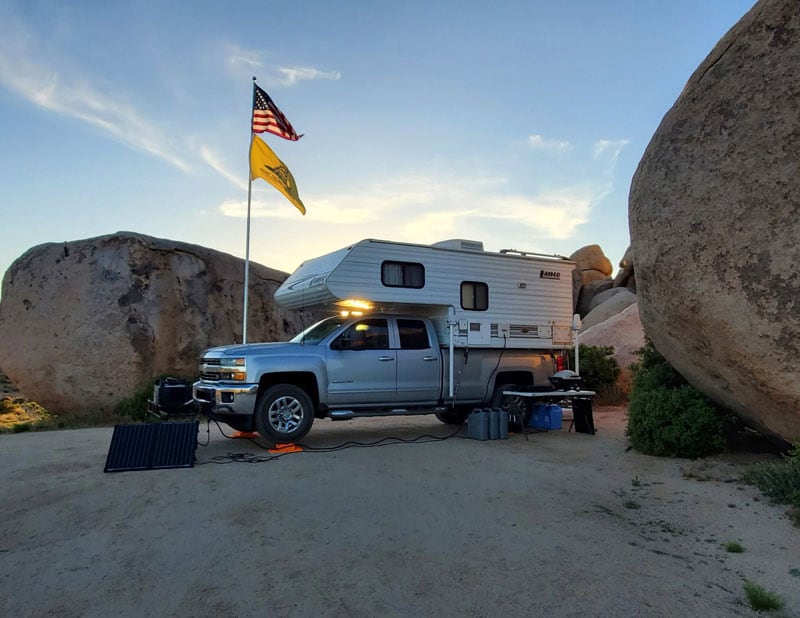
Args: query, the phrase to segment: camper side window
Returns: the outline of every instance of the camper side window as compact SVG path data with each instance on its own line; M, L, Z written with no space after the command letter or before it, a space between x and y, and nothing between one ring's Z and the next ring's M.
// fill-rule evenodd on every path
M427 349L431 347L426 327L424 322L419 320L403 319L398 319L397 322L401 349L417 350L422 349Z
M381 280L383 285L389 287L423 288L425 283L425 275L424 266L419 263L388 261L384 261L381 266Z
M466 310L485 311L488 309L488 287L487 283L466 281L461 283L461 307Z

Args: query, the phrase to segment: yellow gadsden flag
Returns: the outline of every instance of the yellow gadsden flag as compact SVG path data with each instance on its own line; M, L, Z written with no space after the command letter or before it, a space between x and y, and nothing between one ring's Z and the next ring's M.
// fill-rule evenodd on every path
M280 191L302 214L306 215L306 209L299 197L295 181L291 173L285 165L275 154L263 140L254 135L252 139L250 153L250 175L252 180L260 177Z

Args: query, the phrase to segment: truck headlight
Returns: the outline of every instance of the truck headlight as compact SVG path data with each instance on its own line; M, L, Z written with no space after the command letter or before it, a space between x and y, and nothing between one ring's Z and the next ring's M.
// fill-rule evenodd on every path
M244 382L246 379L246 372L242 371L222 371L220 375L221 379L225 380L240 381Z

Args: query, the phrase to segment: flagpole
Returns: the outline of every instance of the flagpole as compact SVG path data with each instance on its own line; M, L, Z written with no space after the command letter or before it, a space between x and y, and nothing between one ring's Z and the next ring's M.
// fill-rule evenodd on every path
M250 147L248 150L248 187L247 210L246 235L246 245L244 273L243 312L242 344L247 344L248 305L249 279L250 233L251 219L251 206L252 180L250 166L250 152L252 148L253 133L252 130L252 110L251 113ZM256 77L253 75L253 97L251 111L255 106L255 99Z

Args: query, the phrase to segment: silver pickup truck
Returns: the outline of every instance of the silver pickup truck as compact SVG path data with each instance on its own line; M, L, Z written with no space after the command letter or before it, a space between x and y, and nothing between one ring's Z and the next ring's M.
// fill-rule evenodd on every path
M223 422L240 431L257 431L266 439L282 443L297 441L307 434L315 418L348 419L361 416L434 414L444 423L461 424L474 407L499 405L502 390L514 386L545 384L553 373L555 361L551 352L541 350L464 348L456 349L451 382L448 348L439 344L434 326L428 318L381 314L358 317L330 317L317 323L287 342L223 346L207 350L200 361L200 379L192 385L195 403L211 418Z

